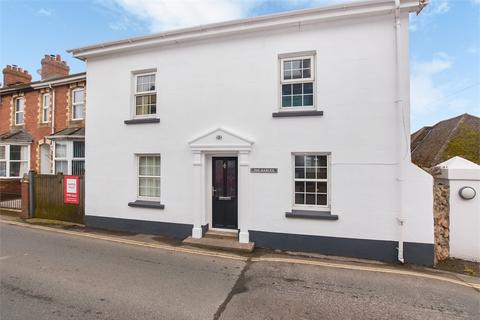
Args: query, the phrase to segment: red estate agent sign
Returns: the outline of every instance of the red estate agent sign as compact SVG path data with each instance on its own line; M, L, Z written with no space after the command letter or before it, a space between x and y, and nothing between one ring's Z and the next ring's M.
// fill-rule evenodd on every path
M80 186L79 181L79 177L77 176L64 176L64 203L67 204L79 204L79 188Z

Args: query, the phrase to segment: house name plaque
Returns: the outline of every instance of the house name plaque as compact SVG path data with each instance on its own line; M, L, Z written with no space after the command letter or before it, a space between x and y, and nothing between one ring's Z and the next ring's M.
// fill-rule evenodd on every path
M250 172L253 173L278 173L278 168L250 168Z

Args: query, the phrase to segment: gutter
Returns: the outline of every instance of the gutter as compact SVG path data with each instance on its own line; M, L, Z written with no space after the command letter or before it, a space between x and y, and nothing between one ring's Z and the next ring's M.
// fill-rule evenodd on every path
M29 84L34 89L39 89L44 88L61 85L71 83L71 82L84 81L86 80L86 73L82 73L80 74L61 78L61 79L44 80L39 82Z
M83 135L51 135L46 137L51 140L60 139L85 139L85 136Z
M330 6L286 12L225 22L209 24L195 27L176 30L122 40L66 50L79 60L85 60L90 57L120 52L128 50L162 46L188 42L196 40L214 38L236 34L257 32L290 27L299 27L303 25L349 18L391 14L395 7L395 0L371 0ZM403 12L418 12L421 0L403 0L399 5L399 9Z

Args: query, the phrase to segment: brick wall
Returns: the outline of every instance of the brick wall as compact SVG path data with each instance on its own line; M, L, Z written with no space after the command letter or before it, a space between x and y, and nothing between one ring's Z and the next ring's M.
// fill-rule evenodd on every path
M46 92L50 92L52 97L51 89L46 89L38 89L34 90L30 89L2 96L2 101L0 109L0 133L6 132L12 129L23 129L31 135L33 139L30 149L30 169L38 172L40 168L40 162L39 145L45 143L45 136L51 135L52 131L52 108L50 108L50 123L41 123L42 94ZM54 131L56 132L64 129L68 127L77 127L84 126L84 121L72 121L70 116L71 90L75 87L85 87L85 82L83 81L52 87L55 91L55 110ZM20 96L25 96L25 105L24 124L16 126L14 122L14 99Z
M4 195L12 193L16 194L20 194L21 190L21 186L20 179L2 179L0 182L0 193Z
M3 85L5 86L14 85L20 83L27 83L31 82L32 78L32 76L25 70L14 65L13 66L7 65L3 70Z

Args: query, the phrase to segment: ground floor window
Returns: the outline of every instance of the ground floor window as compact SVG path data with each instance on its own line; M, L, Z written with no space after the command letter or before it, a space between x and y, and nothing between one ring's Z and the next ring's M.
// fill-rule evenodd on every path
M54 165L55 173L62 173L66 175L84 175L85 171L85 145L84 141L56 141L54 145Z
M0 145L0 177L21 177L28 172L29 168L29 145L21 145L7 144L5 145Z
M294 154L294 204L298 206L323 206L325 207L329 205L328 192L329 188L328 184L329 174L329 163L328 154Z
M161 176L160 163L160 155L154 155L137 155L138 169L137 173L138 183L138 196L140 199L144 198L148 199L159 200L160 198L160 180Z

